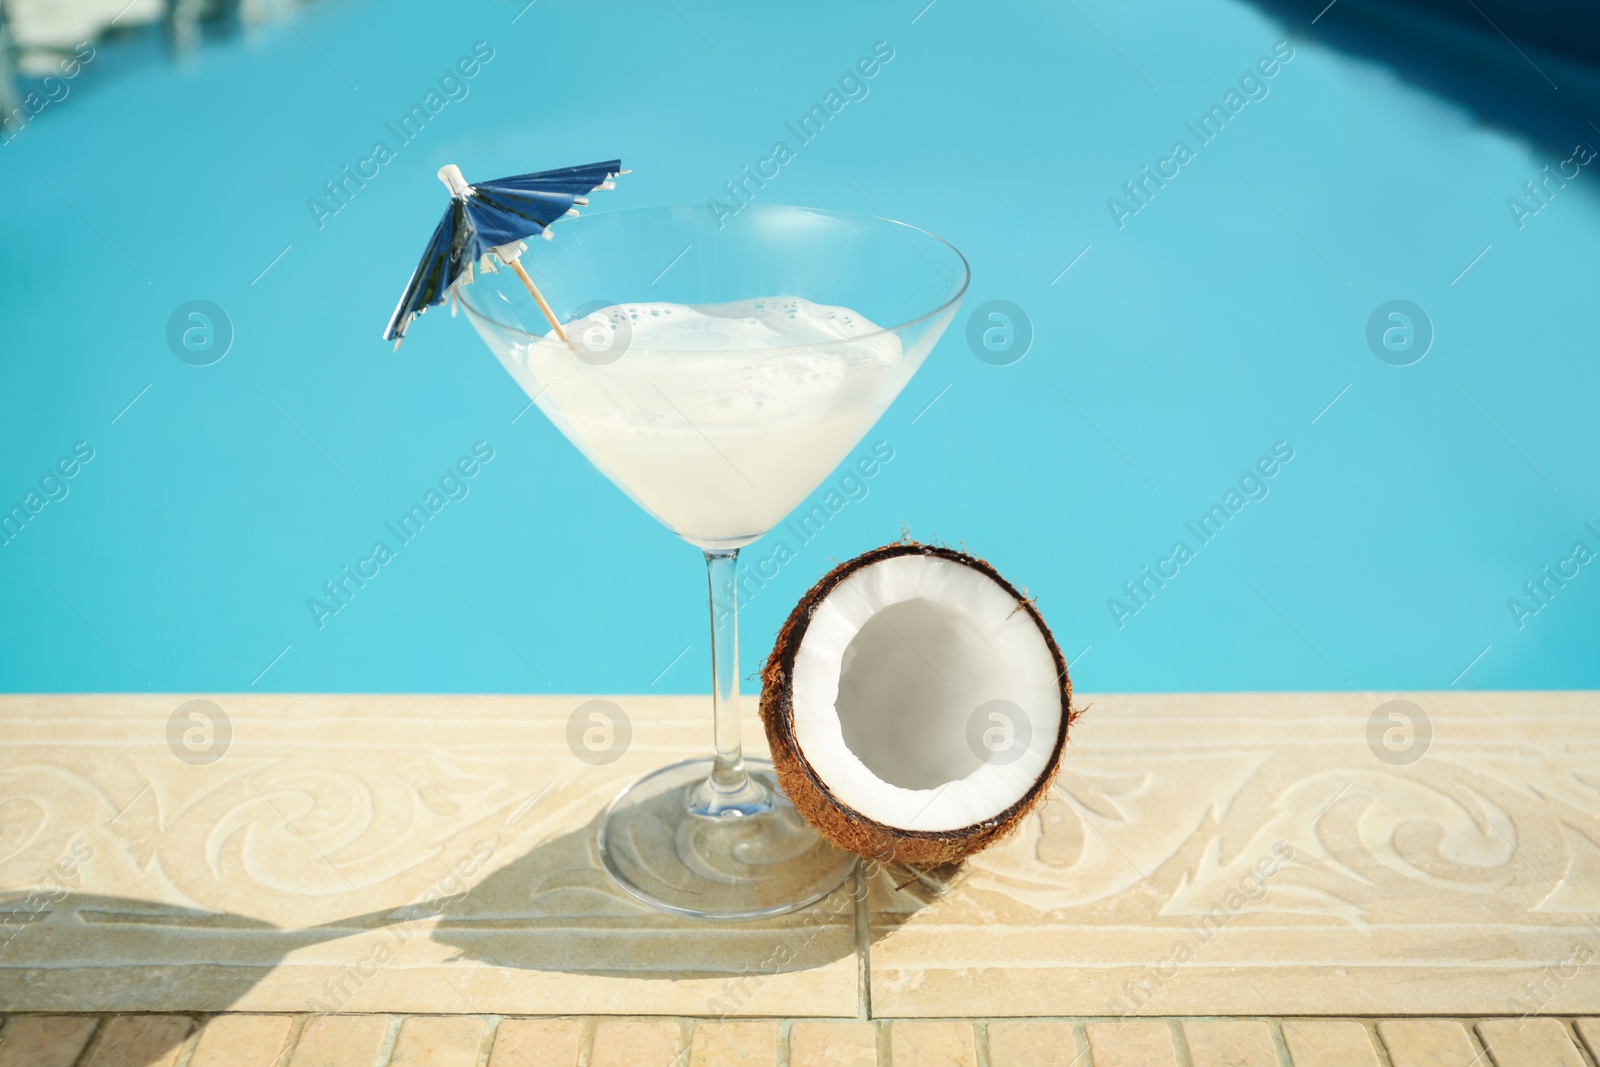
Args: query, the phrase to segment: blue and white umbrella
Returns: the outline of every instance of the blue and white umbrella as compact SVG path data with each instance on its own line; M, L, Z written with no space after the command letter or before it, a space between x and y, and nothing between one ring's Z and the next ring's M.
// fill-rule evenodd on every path
M550 225L558 219L578 213L574 205L587 205L587 192L615 187L611 179L623 172L618 159L588 165L515 176L469 185L454 163L441 167L437 176L451 189L451 205L430 239L425 253L413 274L383 336L399 345L412 320L428 308L445 302L451 286L465 276L470 283L473 265L493 273L496 259L513 267L563 341L567 340L565 331L519 261L529 237L551 238Z

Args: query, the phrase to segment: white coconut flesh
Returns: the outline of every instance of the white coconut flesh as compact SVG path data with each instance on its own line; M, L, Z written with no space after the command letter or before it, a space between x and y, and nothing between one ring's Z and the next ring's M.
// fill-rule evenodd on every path
M792 674L793 733L798 748L837 801L886 826L902 830L947 831L965 828L1002 814L1033 788L1049 763L1061 729L1064 710L1054 657L1033 617L998 582L971 566L934 556L907 553L861 567L834 587L817 607L795 656ZM972 744L975 717L982 743Z

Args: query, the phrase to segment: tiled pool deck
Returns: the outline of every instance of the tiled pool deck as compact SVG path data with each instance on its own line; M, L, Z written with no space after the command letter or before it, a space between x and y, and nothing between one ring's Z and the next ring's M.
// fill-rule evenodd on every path
M1015 836L953 872L874 871L806 913L761 923L706 927L654 913L623 898L595 863L594 818L620 785L650 768L700 752L708 729L703 699L612 696L632 721L632 742L617 762L593 767L567 748L567 719L583 698L299 695L13 696L0 698L0 1010L0 1065L586 1064L749 1063L1192 1065L1594 1065L1599 1046L1600 867L1600 698L1594 692L1088 696L1054 799ZM231 725L186 750L175 710L198 697L222 707ZM1379 706L1402 696L1429 720L1385 749Z
M15 1016L0 1033L0 1067L469 1067L1099 1067L1475 1067L1589 1067L1600 1050L1600 1019L1331 1019L1211 1018L1112 1020L1035 1019L975 1020L698 1020L657 1017L526 1018L467 1015L436 1016L227 1014L208 1017L150 1013L109 1017L40 1015Z

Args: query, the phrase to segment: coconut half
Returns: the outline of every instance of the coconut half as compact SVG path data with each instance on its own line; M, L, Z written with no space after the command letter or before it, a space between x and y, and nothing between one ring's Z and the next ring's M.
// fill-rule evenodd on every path
M804 818L837 847L884 862L929 865L957 861L1008 833L1043 799L1060 764L1073 714L1067 664L1035 606L981 559L942 547L903 542L870 551L835 568L807 593L784 624L765 669L760 709L780 784Z

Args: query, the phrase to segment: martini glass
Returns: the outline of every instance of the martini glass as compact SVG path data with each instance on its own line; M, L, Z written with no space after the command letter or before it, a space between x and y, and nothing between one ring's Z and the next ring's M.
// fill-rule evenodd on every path
M551 244L537 243L525 263L569 333L570 344L555 339L542 312L510 271L482 275L456 291L469 319L500 362L553 424L608 478L662 524L704 552L710 588L714 754L665 767L631 784L610 805L597 838L601 862L625 891L656 908L705 919L747 919L793 912L833 892L853 870L856 857L833 848L804 823L779 788L769 761L743 757L739 734L738 551L778 524L834 471L902 390L951 321L969 280L967 264L956 248L918 228L872 216L754 203L719 218L704 206L599 212L561 223ZM661 331L666 305L689 305L693 329ZM751 315L770 328L750 328Z

